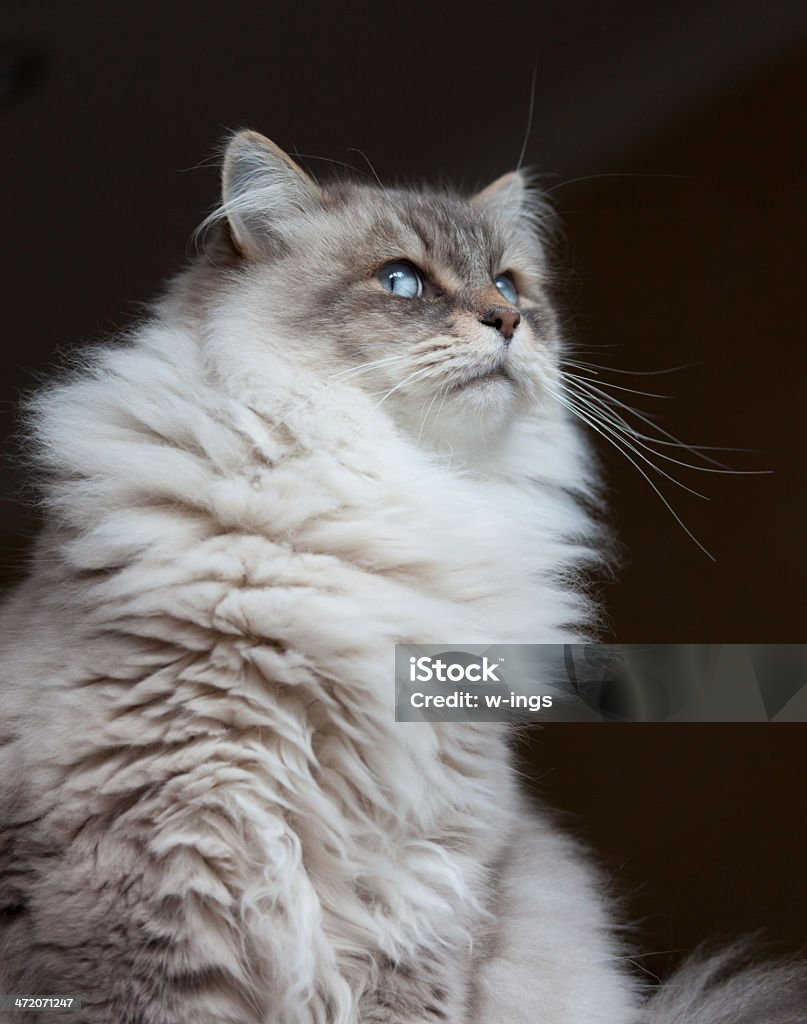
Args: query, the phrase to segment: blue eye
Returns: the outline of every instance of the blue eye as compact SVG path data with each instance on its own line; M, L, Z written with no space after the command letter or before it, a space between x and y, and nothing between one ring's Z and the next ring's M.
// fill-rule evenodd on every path
M516 305L518 300L518 294L514 283L510 275L505 273L497 276L494 282L496 287L510 304Z
M401 262L394 262L386 265L377 273L377 278L384 288L394 295L405 298L412 298L420 296L423 290L423 284L421 276L411 265Z

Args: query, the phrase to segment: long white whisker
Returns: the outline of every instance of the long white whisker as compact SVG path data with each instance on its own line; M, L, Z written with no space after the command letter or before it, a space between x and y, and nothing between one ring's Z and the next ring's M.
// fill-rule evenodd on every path
M582 410L601 426L600 427L610 435L618 440L657 473L664 477L677 486L704 500L709 500L708 496L687 485L659 467L632 443L625 434L612 426L603 418L598 416L596 411L589 405L582 405L573 399L571 401L576 410Z
M417 441L420 442L427 420L436 399L439 394L441 393L442 389L438 389L434 394L424 415L421 420Z
M618 385L600 379L597 383L601 386L646 397L661 399L668 399L673 396L657 393L647 392ZM590 378L566 371L563 371L565 377L583 381L590 381Z
M616 417L634 437L641 438L655 445L659 445L687 450L703 459L723 468L730 472L736 472L715 460L701 453L711 451L735 453L752 453L759 454L759 450L724 446L698 445L689 445L663 430L659 425L652 421L648 422L652 427L663 432L670 440L652 436L643 433L630 424L613 409L612 405L613 401L612 396L602 395L602 401L611 400L611 404L607 406L612 415ZM631 412L639 418L644 419L638 411L628 406L622 407ZM767 473L767 470L751 471L757 473Z
M604 393L592 383L578 380L578 386L591 394L597 394L603 401L607 401L610 406L617 406L631 414L651 428L670 440L703 460L723 469L729 469L724 464L713 458L704 454L697 446L691 446L682 442L671 433L628 404L611 395ZM645 440L655 440L646 436Z
M400 354L389 356L358 365L339 372L326 378L327 381L341 379L362 373L376 367L400 361L407 358L406 354Z
M590 370L598 375L598 371L631 376L651 376L664 375L700 366L701 362L693 362L672 367L647 371L640 371L620 369L605 366L585 361L573 360L564 358L563 363Z
M686 525L660 489L644 470L619 444L600 429L597 423L591 420L589 416L574 407L563 395L556 392L551 387L547 386L547 391L561 404L571 412L586 423L619 451L638 471L654 491L681 528L690 538L712 561L717 561L711 553Z
M604 399L582 393L571 388L566 388L567 392L583 400L594 402L603 416L611 425L625 433L638 445L658 458L692 471L724 475L740 476L749 475L769 475L771 470L736 470L717 463L718 468L696 465L673 457L657 450L654 446L658 444L678 447L690 450L701 458L711 462L717 462L703 455L699 450L693 449L681 442L670 443L648 436L637 430L610 407Z
M436 420L439 420L448 392L449 394L450 387L446 386L443 392L443 396L440 403L436 416Z
M375 404L361 422L354 433L354 437L358 434L366 422L372 415L390 396L412 380L423 375L431 370L431 365L415 370L383 394L382 398Z
M326 378L322 386L318 388L316 392L299 403L290 410L292 414L312 403L324 393L328 391L337 384L350 378L366 373L379 366L389 365L407 358L405 354L390 356L358 365L339 372Z
M642 444L643 441L651 442L652 445L665 443L676 447L688 448L683 442L665 442L657 438L644 434L639 431L614 409L605 398L583 391L575 390L574 384L570 382L571 386L564 385L564 389L570 394L587 404L593 404L604 419L616 428L629 436L647 450L663 458L668 459L688 468L708 471L707 467L696 466L673 459L659 452L649 444ZM712 470L716 472L733 472L729 469L724 470Z

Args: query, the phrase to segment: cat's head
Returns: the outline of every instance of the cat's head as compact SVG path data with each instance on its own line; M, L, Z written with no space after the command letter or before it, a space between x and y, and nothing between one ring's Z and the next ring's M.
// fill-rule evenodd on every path
M214 218L226 229L233 262L264 290L263 312L275 336L295 349L295 357L321 371L322 380L358 387L378 400L403 427L427 443L478 441L498 437L519 414L541 401L543 386L552 376L559 357L556 320L547 293L547 272L539 229L546 212L520 172L509 173L469 199L451 191L387 188L373 182L341 182L319 185L275 145L255 132L241 132L231 139L224 156L222 205Z

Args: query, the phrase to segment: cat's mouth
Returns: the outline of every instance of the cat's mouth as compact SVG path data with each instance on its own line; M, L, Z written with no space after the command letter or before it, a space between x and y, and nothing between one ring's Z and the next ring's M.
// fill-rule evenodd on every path
M451 390L456 391L466 390L470 388L490 386L495 386L499 383L515 384L515 380L505 365L501 363L491 369L485 369L465 375L460 381L455 384Z

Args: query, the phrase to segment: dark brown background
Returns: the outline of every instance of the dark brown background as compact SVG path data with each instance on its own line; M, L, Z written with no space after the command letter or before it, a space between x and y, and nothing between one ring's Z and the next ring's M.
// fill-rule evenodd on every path
M0 427L11 434L17 394L52 364L57 349L96 338L128 322L182 257L191 230L216 198L216 174L208 159L225 128L257 126L321 173L336 159L387 177L445 177L474 186L515 165L524 138L533 69L536 101L525 161L542 172L564 223L559 282L570 333L592 361L640 371L697 363L670 376L613 381L671 393L672 399L639 401L669 429L689 441L761 450L730 458L741 469L773 469L772 476L727 477L690 473L685 482L705 489L709 504L664 485L683 519L718 559L713 565L688 539L636 471L611 451L603 451L625 563L618 581L603 590L613 636L623 641L796 642L805 640L803 583L807 566L807 475L804 470L805 302L807 23L803 5L698 0L656 6L629 0L591 7L558 1L478 7L452 0L438 4L327 4L45 3L7 5L0 26L4 308L0 379ZM570 812L569 824L597 848L640 930L644 951L684 950L704 937L764 928L786 949L807 942L807 831L804 812L806 726L552 726L532 735L525 748L528 770L549 800ZM35 526L13 496L20 480L10 458L1 467L0 573L12 579ZM641 961L652 972L663 968L665 956ZM536 878L551 878L551 865L536 865Z

